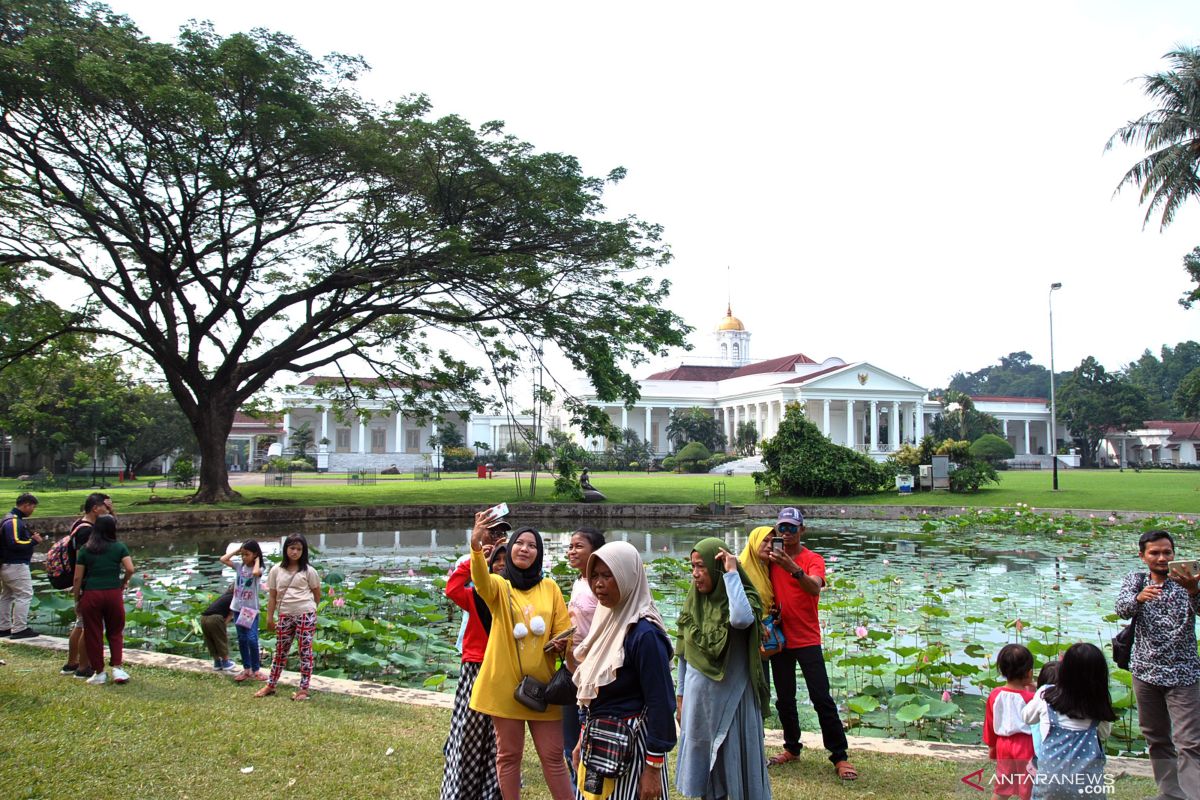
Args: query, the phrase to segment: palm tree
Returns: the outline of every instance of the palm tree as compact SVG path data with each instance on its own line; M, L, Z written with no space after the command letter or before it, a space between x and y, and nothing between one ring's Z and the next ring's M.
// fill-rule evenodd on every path
M1196 173L1200 162L1200 47L1182 47L1165 55L1173 69L1142 78L1144 92L1157 103L1158 107L1118 129L1106 144L1105 151L1116 143L1141 145L1148 153L1126 173L1118 185L1116 193L1129 184L1140 188L1140 204L1149 201L1144 224L1160 206L1162 210L1160 231L1171 223L1178 209L1190 198L1200 197L1200 176Z

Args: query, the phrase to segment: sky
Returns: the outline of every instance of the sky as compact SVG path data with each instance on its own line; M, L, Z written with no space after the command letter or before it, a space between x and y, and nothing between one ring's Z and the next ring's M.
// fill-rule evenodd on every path
M694 356L713 355L712 333L728 303L751 332L754 360L792 353L869 362L928 387L942 387L955 371L975 371L1021 349L1049 364L1048 289L1052 281L1064 284L1053 296L1055 368L1061 372L1092 354L1111 371L1163 345L1200 337L1200 308L1187 312L1176 301L1189 287L1181 258L1200 242L1200 202L1180 213L1166 232L1138 206L1136 191L1113 192L1139 151L1104 148L1114 130L1152 108L1135 79L1166 68L1162 55L1180 45L1200 44L1200 2L1096 0L989 3L939 2L776 3L634 2L315 2L112 0L152 38L171 41L187 18L210 19L222 35L261 26L290 34L310 52L361 54L372 67L359 90L379 104L424 92L438 114L455 113L474 123L504 119L509 132L543 150L572 153L590 175L625 166L629 176L605 195L612 215L634 214L663 226L675 260L660 273L672 283L670 306L693 327ZM638 376L687 357L677 353L634 371Z

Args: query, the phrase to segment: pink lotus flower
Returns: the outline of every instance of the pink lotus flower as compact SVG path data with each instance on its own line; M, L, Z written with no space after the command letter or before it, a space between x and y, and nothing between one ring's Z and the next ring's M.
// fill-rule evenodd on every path
M338 597L333 600L333 605L340 608L345 606L345 599L341 597Z
M1021 512L1019 511L1014 512L1014 514L1016 517L1020 517L1021 516Z
M846 509L842 508L840 511L841 514L845 514L846 513Z
M884 566L886 566L890 565L890 560L888 559L884 559L882 563L883 563Z
M1108 518L1108 522L1113 523L1117 521L1116 517L1112 515L1111 514Z
M839 560L837 556L835 555L829 557L828 561L832 562L836 562Z
M951 702L951 695L949 691L943 691L941 698L943 702L947 703Z
M409 578L410 577L415 577L416 575L415 570L411 568L408 571Z
M1017 618L1014 624L1015 630L1019 633L1023 631L1025 624L1020 618Z
M330 596L335 596L336 594L336 588L333 586L329 586L327 590L327 595Z
M1061 535L1064 534L1064 529L1060 528L1058 529L1057 530L1057 534Z
M868 629L864 626L860 625L855 628L855 634L857 638L865 638L868 634Z

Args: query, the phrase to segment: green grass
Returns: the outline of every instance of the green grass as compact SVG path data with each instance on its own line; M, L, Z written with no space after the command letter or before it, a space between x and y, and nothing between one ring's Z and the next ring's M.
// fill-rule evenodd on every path
M82 681L56 674L62 655L15 645L0 645L0 654L9 664L0 668L0 781L6 799L83 797L221 800L243 797L344 799L385 797L424 800L437 797L442 771L442 748L450 712L319 693L308 704L291 704L288 691L260 701L250 697L255 687L233 684L229 678L131 666L132 681L124 686L89 687ZM828 800L868 797L885 799L974 797L958 780L977 766L932 759L854 752L862 777L856 784L840 784L823 753L806 752L801 760L772 774L775 798L815 796ZM549 798L530 742L526 743L524 799L535 800ZM1152 784L1146 779L1121 779L1116 797L1140 797L1152 794ZM251 775L239 770L253 765Z
M1200 513L1200 471L1101 471L1073 470L1060 472L1060 492L1051 491L1051 474L1044 471L1001 472L1001 483L972 495L927 492L903 498L893 491L847 498L771 497L771 503L820 504L914 504L952 506L1011 506L1020 501L1036 507ZM238 486L246 502L202 508L237 508L260 503L277 502L299 506L461 503L479 505L528 500L528 475L521 495L511 474L500 473L492 481L457 476L441 481L390 480L367 486L351 486L335 482L279 488L254 485ZM734 505L761 502L751 476L731 476L624 473L594 473L591 481L615 504L659 503L708 504L713 498L713 486L719 481L725 483L728 500ZM151 491L141 484L133 486L108 488L122 514L192 507L147 503ZM39 492L38 516L55 516L76 514L88 490ZM540 476L538 501L554 502L552 475ZM0 498L20 492L15 480L0 480ZM166 498L185 498L189 491L156 489L156 495Z

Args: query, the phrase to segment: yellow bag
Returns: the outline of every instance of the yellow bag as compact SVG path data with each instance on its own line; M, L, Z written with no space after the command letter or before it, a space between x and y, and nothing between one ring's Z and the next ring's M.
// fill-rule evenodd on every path
M586 768L581 759L578 766L576 777L580 795L585 800L607 800L615 790L616 780L612 778L604 778L603 787L601 793L593 793L585 790Z

